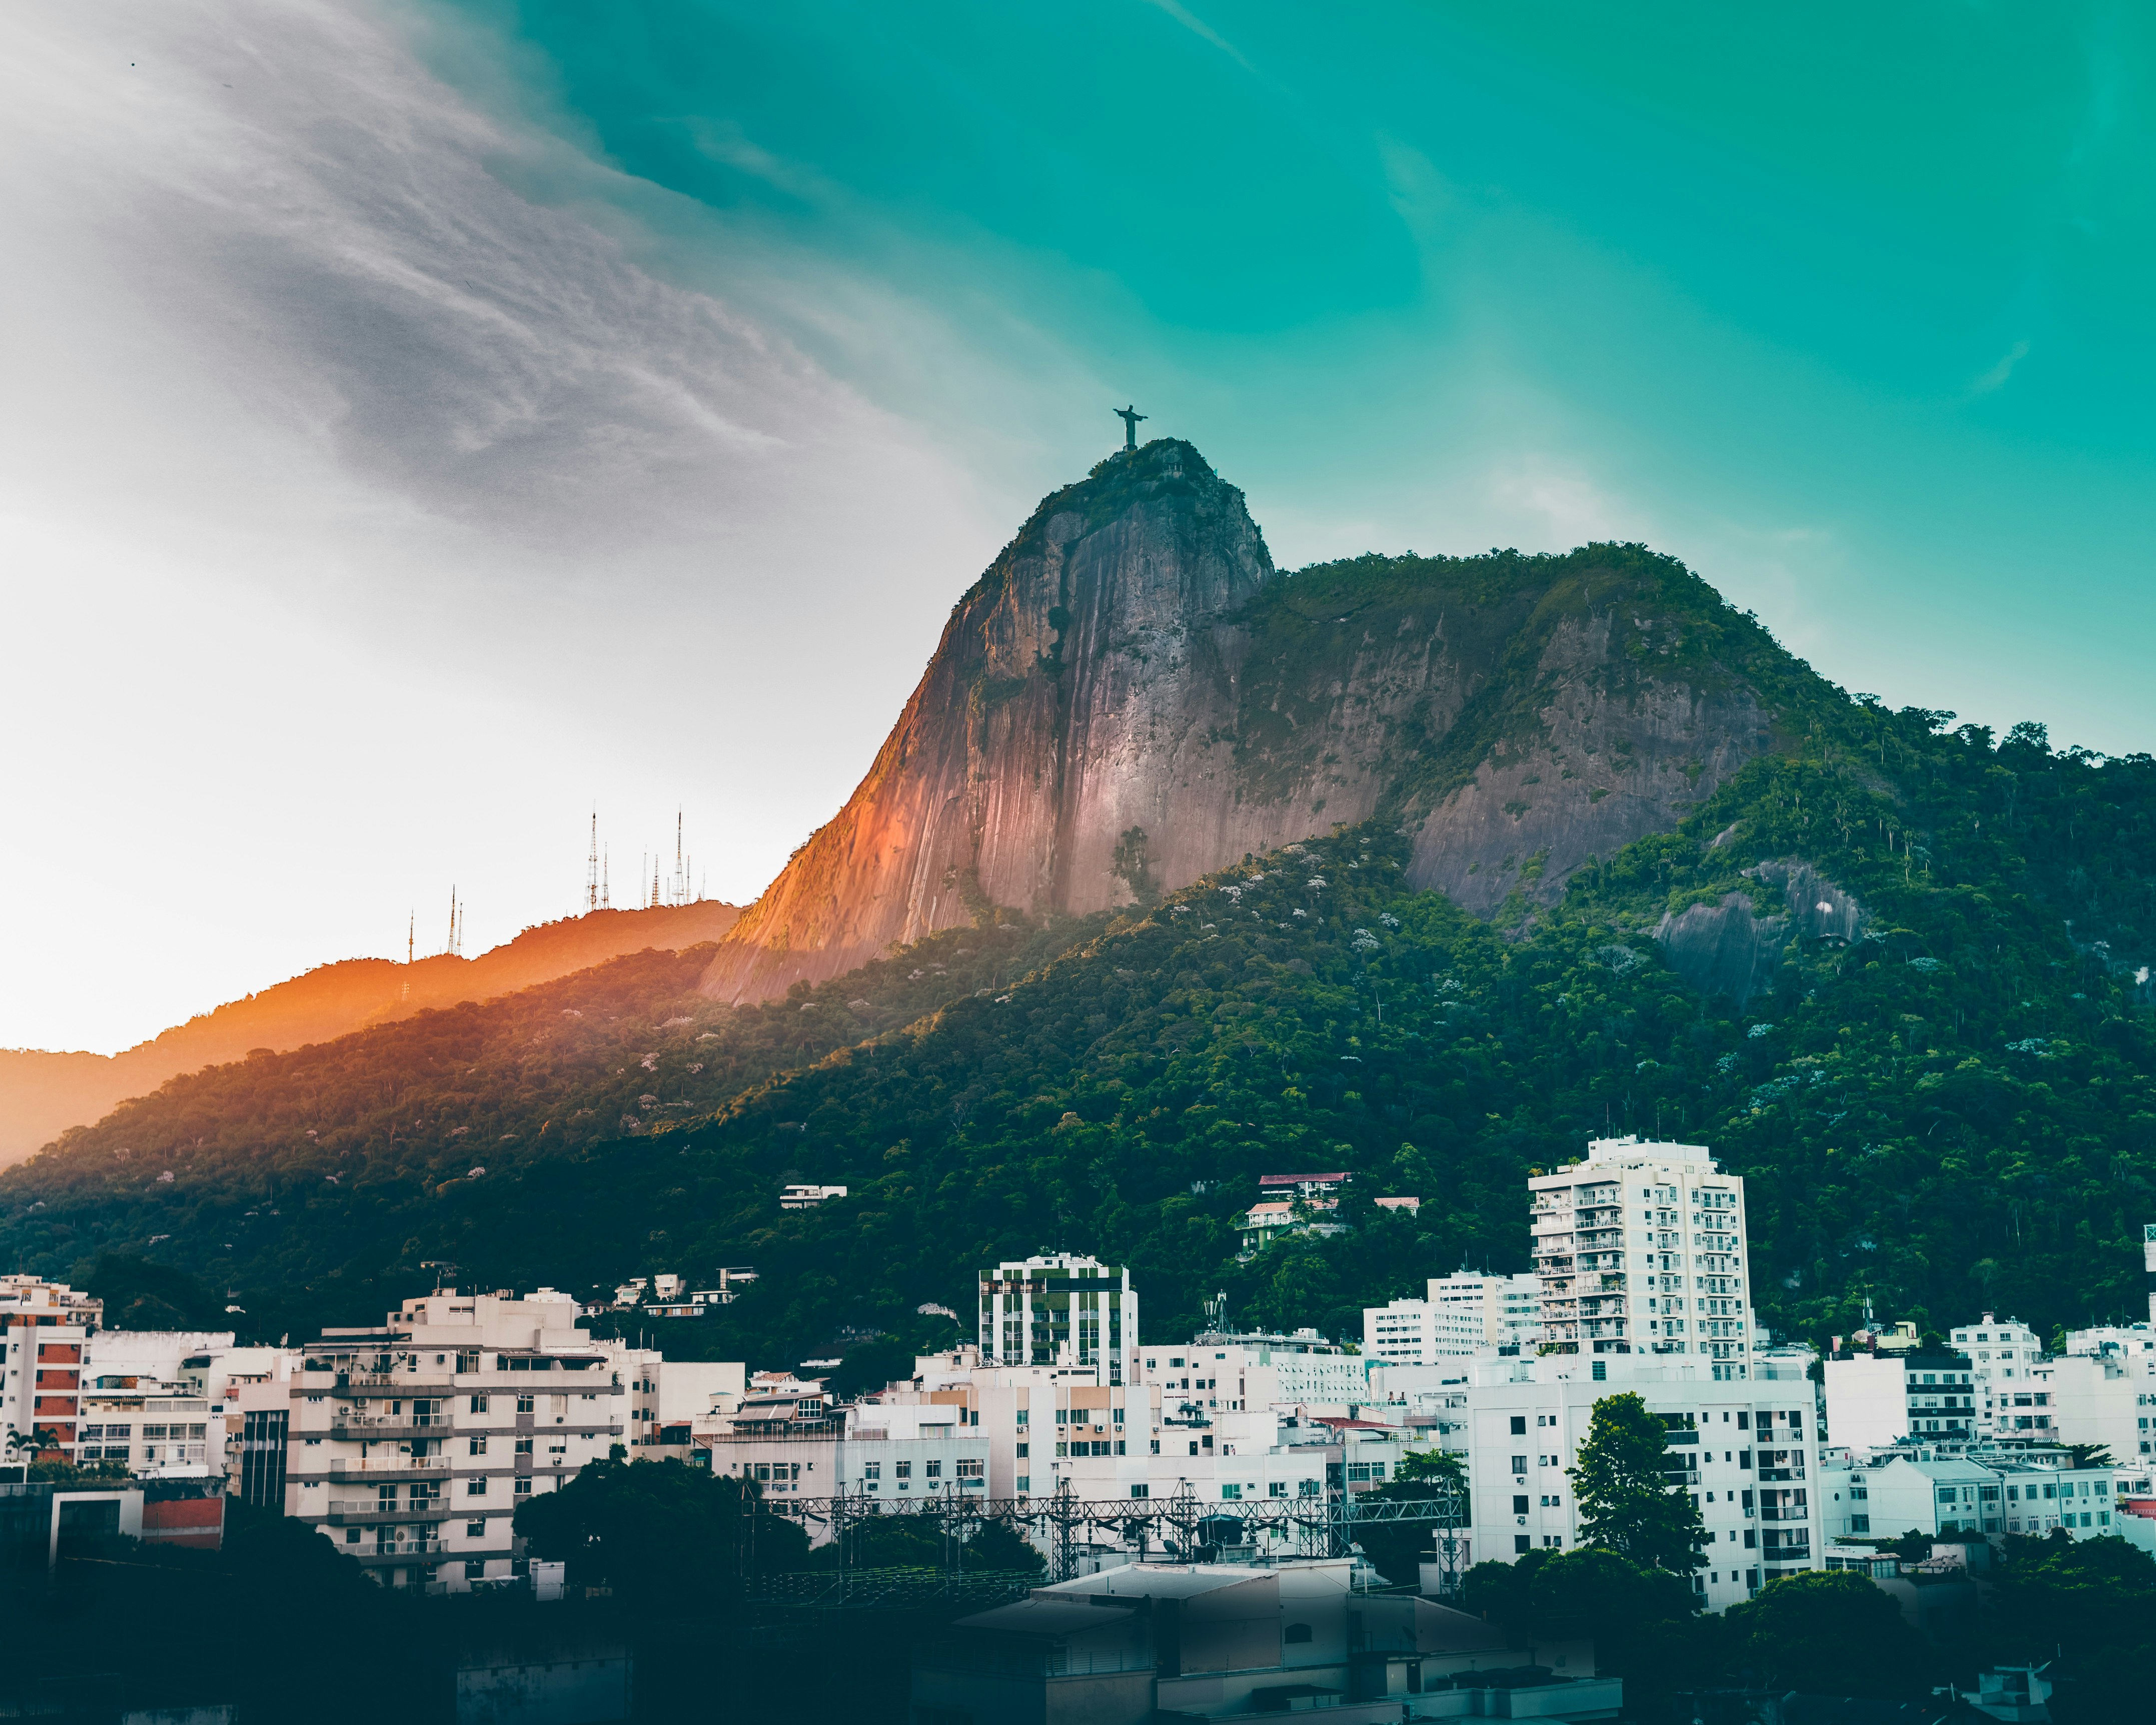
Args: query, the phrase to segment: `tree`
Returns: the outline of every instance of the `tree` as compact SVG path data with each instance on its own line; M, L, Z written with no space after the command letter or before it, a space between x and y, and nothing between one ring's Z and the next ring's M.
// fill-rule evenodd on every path
M808 1537L794 1522L764 1512L753 1483L671 1461L608 1461L588 1463L566 1486L526 1499L515 1512L515 1529L536 1558L567 1563L572 1584L604 1584L647 1608L672 1604L690 1607L735 1589L742 1575L804 1568Z
M2028 1660L2059 1659L2054 1675L2065 1680L2053 1709L2060 1721L2102 1721L2134 1717L2145 1709L2145 1673L2156 1650L2156 1559L2115 1535L2076 1540L2057 1528L2046 1538L2008 1537L2004 1565L1995 1572L1984 1625L1994 1645Z
M1650 1411L1640 1394L1630 1393L1604 1397L1595 1403L1588 1440L1581 1446L1577 1466L1569 1471L1585 1543L1608 1548L1635 1563L1686 1576L1701 1566L1704 1530L1697 1504L1686 1492L1670 1486L1664 1473L1667 1434L1661 1419Z
M1896 1599L1861 1573L1843 1570L1800 1574L1772 1582L1755 1598L1732 1606L1722 1615L1729 1659L1770 1687L1885 1697L1919 1694L1928 1686L1926 1647L1903 1619Z
M994 1520L984 1523L965 1543L963 1567L977 1570L1039 1574L1045 1569L1046 1558L1008 1521Z
M1464 1464L1460 1456L1441 1450L1409 1451L1401 1457L1393 1480L1368 1493L1362 1502L1417 1501L1457 1493L1460 1522L1470 1521ZM1438 1522L1432 1520L1370 1522L1357 1527L1356 1540L1373 1564L1394 1585L1407 1585L1417 1581L1420 1556L1430 1548Z

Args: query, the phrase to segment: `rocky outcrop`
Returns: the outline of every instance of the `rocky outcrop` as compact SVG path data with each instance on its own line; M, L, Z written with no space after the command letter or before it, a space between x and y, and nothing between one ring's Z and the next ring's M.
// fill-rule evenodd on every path
M1087 480L1050 497L954 609L933 659L865 778L834 819L813 836L722 945L703 983L719 999L757 999L841 973L901 944L996 908L1085 914L1171 890L1240 857L1375 817L1414 833L1409 878L1488 915L1518 891L1528 902L1553 901L1580 865L1675 823L1770 742L1770 723L1749 683L1714 655L1732 616L1703 583L1638 547L1593 547L1563 557L1363 558L1279 576L1242 499L1187 442L1160 440L1103 463Z
M1782 890L1786 910L1760 916L1745 893L1731 892L1717 906L1693 905L1676 916L1665 915L1655 934L1669 963L1691 988L1703 994L1727 994L1739 1007L1770 985L1792 934L1810 940L1849 942L1862 934L1868 919L1860 902L1799 859L1765 861L1742 873Z

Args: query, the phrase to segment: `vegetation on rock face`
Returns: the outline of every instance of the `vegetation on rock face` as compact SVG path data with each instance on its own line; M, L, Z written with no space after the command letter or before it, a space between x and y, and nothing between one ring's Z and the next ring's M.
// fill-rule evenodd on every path
M1383 821L1240 864L1120 917L955 930L840 980L750 1009L721 1008L691 992L701 956L648 953L514 996L177 1080L0 1178L0 1243L25 1267L83 1274L101 1250L142 1253L228 1290L257 1332L371 1317L445 1257L483 1286L585 1286L645 1271L754 1263L762 1278L719 1315L667 1329L667 1346L778 1365L886 1333L910 1342L923 1302L969 1314L980 1265L1054 1247L1091 1251L1135 1269L1149 1336L1187 1334L1217 1292L1238 1322L1358 1332L1360 1312L1461 1264L1524 1268L1527 1171L1575 1158L1589 1136L1634 1132L1703 1142L1749 1183L1753 1301L1770 1326L1817 1337L1852 1327L1862 1301L1933 1329L1987 1306L2051 1327L2123 1314L2138 1302L2138 1230L2156 1198L2148 958L2156 948L2156 762L2053 751L2036 726L1994 737L1919 709L1892 713L1793 670L1745 672L1774 696L1780 746L1709 796L1680 826L1578 870L1554 906L1515 897L1489 922L1404 882L1409 839ZM1693 991L1655 939L1664 916L1738 896L1763 912L1787 904L1758 866L1794 858L1859 901L1864 922L1850 942L1794 933L1744 1005ZM1291 1235L1241 1259L1234 1224L1265 1172L1351 1171L1338 1236ZM781 1183L844 1183L850 1196L805 1213L776 1209ZM1665 629L1635 644L1654 657L1694 650ZM1385 1194L1420 1197L1419 1214L1375 1209Z

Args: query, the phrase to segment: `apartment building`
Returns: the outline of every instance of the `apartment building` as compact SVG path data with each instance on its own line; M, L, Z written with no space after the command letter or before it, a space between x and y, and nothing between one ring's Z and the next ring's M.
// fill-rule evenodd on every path
M1583 1161L1529 1179L1532 1241L1548 1343L1558 1352L1604 1356L1637 1353L1706 1358L1718 1378L1738 1381L1747 1376L1752 1325L1748 1304L1743 1182L1720 1171L1706 1147L1626 1137L1592 1141Z
M1363 1353L1373 1363L1431 1365L1444 1359L1471 1358L1485 1348L1485 1325L1480 1310L1462 1305L1443 1306L1432 1301L1404 1298L1394 1300L1383 1307L1364 1308Z
M1060 1253L1003 1262L979 1276L978 1347L983 1361L1000 1365L1082 1368L1098 1367L1111 1385L1135 1382L1138 1338L1138 1299L1127 1267L1105 1266L1093 1257Z
M2034 1381L2035 1394L2048 1395L2050 1422L2047 1435L2053 1442L2104 1447L2121 1466L2144 1465L2156 1452L2156 1382L2133 1357L2107 1354L2070 1354L2046 1362Z
M1819 1500L1819 1439L1809 1384L1740 1381L1715 1375L1713 1358L1555 1355L1481 1359L1471 1367L1466 1395L1472 1531L1470 1561L1504 1560L1536 1548L1568 1549L1579 1543L1579 1519L1568 1475L1589 1434L1595 1403L1613 1394L1637 1393L1668 1430L1666 1479L1697 1502L1708 1534L1697 1584L1707 1609L1717 1610L1752 1595L1770 1580L1818 1567L1823 1549Z
M1202 1332L1188 1343L1141 1349L1140 1378L1160 1387L1164 1411L1235 1412L1272 1407L1351 1408L1368 1398L1368 1361L1311 1328L1286 1333L1218 1331Z
M1836 1450L1822 1459L1820 1485L1826 1510L1826 1537L1893 1539L1912 1531L1935 1538L1965 1535L2047 1535L2060 1529L2077 1538L2097 1538L2112 1531L2118 1503L2110 1468L2074 1466L2070 1451L2061 1449L1999 1450L1947 1454L1913 1443L1894 1451L1851 1457Z
M1445 1277L1429 1279L1424 1299L1403 1298L1364 1312L1363 1353L1374 1363L1434 1365L1442 1360L1468 1358L1485 1349L1517 1348L1538 1343L1543 1337L1541 1276L1532 1271L1509 1276L1491 1276L1462 1271Z
M577 1301L546 1288L531 1296L462 1294L448 1289L407 1301L378 1327L325 1329L318 1339L278 1355L273 1369L257 1381L233 1383L228 1406L239 1425L238 1495L311 1523L387 1584L458 1590L506 1584L522 1573L511 1523L516 1507L530 1495L560 1488L583 1466L656 1425L660 1356L592 1338L575 1327Z
M22 1274L0 1275L0 1440L11 1434L39 1440L43 1449L74 1461L81 1439L81 1396L85 1349L102 1322L102 1301L64 1284Z
M2001 1408L2011 1410L2013 1395L2024 1389L2045 1357L2042 1343L2032 1329L2015 1317L1999 1320L1994 1312L1985 1312L1975 1323L1955 1327L1949 1337L1953 1350L1971 1362L1977 1433L1981 1439L1991 1437Z
M1835 1445L1858 1450L1885 1449L1912 1439L1947 1451L1974 1444L1979 1437L1974 1365L1964 1353L1918 1351L1892 1355L1861 1354L1827 1358L1823 1368L1828 1436ZM2018 1379L2013 1389L2001 1386L1994 1416L1994 1430L2003 1435L2015 1418L2031 1422L2017 1429L2023 1434L2049 1435L2049 1413L2042 1411L2043 1425L2035 1425L2043 1392L2021 1389Z
M901 1508L934 1497L988 1497L988 1439L980 1433L973 1411L957 1393L944 1392L897 1407L873 1400L851 1406L833 1404L823 1381L773 1373L754 1374L737 1407L698 1423L694 1457L716 1474L754 1481L769 1501L781 1505L788 1497L852 1495L886 1500ZM811 1535L828 1535L828 1524L811 1524Z

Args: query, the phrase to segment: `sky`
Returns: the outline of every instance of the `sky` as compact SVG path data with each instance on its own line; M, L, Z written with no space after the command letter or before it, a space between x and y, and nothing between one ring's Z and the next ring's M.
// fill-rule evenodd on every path
M100 0L11 8L0 29L0 300L10 411L0 418L0 716L11 742L0 834L0 1045L110 1050L330 958L441 950L454 886L472 952L579 906L595 807L619 901L679 818L708 892L746 902L852 789L920 673L951 605L1040 498L1116 445L1127 400L1242 485L1278 562L1637 539L1680 557L1844 686L2116 753L2153 747L2155 249L2152 16L2130 6L1528 4L880 4L372 0Z

